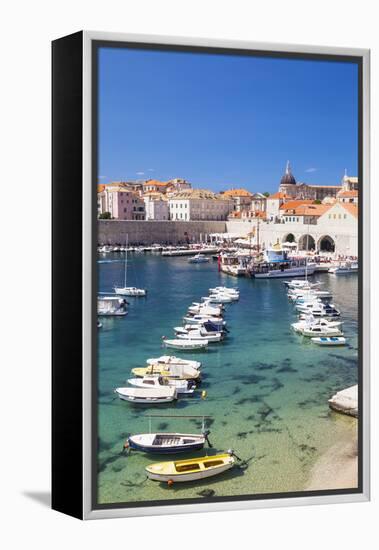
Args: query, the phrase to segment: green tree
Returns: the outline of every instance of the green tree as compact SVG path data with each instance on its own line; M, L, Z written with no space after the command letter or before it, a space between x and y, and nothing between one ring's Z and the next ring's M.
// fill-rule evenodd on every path
M318 200L315 200L314 199L313 204L322 204L321 200L317 199Z
M111 213L107 211L105 212L104 212L99 215L99 219L111 219Z
M269 197L270 195L270 193L269 192L265 192L262 194L266 197Z

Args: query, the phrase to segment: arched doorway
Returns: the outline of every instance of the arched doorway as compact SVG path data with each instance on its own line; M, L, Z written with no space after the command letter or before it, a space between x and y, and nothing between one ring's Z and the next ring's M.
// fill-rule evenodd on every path
M335 243L333 239L333 238L328 235L325 235L319 239L318 248L320 252L331 252L331 253L335 251Z
M296 241L295 237L293 233L290 233L283 237L282 243L295 243Z
M310 251L311 250L315 250L316 247L314 238L309 234L307 234L301 236L298 242L298 246L299 250L306 250Z

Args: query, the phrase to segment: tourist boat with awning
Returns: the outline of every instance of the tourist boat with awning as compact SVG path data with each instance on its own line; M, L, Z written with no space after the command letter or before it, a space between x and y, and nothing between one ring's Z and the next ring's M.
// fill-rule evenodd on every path
M344 346L346 343L346 339L343 337L327 337L321 336L323 337L312 337L311 340L314 343L320 346Z
M177 392L175 388L166 386L168 387L152 388L120 388L116 388L115 392L119 397L121 399L129 402L143 404L158 404L171 402L177 399Z
M201 376L199 368L195 368L192 366L185 365L159 364L152 365L148 365L147 367L137 367L132 369L133 375L139 377L143 377L149 375L161 375L166 378L172 379L183 380L200 380Z
M184 482L201 480L213 476L220 474L232 468L235 463L235 458L231 450L225 453L216 455L177 461L169 461L151 464L146 467L146 471L149 478L156 481L165 482Z
M182 366L189 367L199 370L201 367L201 361L190 360L184 359L169 355L164 355L157 358L150 358L145 361L149 365L161 365Z
M315 265L309 263L307 258L300 258L296 259L289 257L288 251L282 249L281 245L275 245L271 248L264 251L262 261L258 262L256 260L252 260L248 266L248 272L250 276L259 279L266 279L296 277L307 277L314 274L315 270Z
M204 339L179 339L181 338L173 339L169 339L163 338L163 345L168 348L176 349L184 351L200 351L205 350L208 346L208 340Z
M132 378L127 380L128 384L135 387L144 388L154 388L167 387L167 386L175 388L178 394L193 394L196 387L195 383L193 381L183 380L177 380L164 377L160 375L148 375L142 378Z

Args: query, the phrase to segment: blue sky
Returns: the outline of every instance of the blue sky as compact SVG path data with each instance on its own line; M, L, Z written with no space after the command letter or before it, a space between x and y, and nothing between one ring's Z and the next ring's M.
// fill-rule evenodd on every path
M217 191L232 187L243 187L254 192L275 191L288 159L297 181L326 185L339 184L345 168L351 176L357 174L358 121L357 66L350 63L260 58L188 53L102 48L99 53L99 183L117 180L186 178L195 186Z

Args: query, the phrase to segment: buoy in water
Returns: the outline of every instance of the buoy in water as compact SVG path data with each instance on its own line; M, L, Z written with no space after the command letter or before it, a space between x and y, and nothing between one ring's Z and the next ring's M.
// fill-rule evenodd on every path
M167 482L167 483L170 488L173 484L175 482L171 479L170 478Z
M201 394L201 398L204 399L207 397L207 391L205 390L203 390Z

